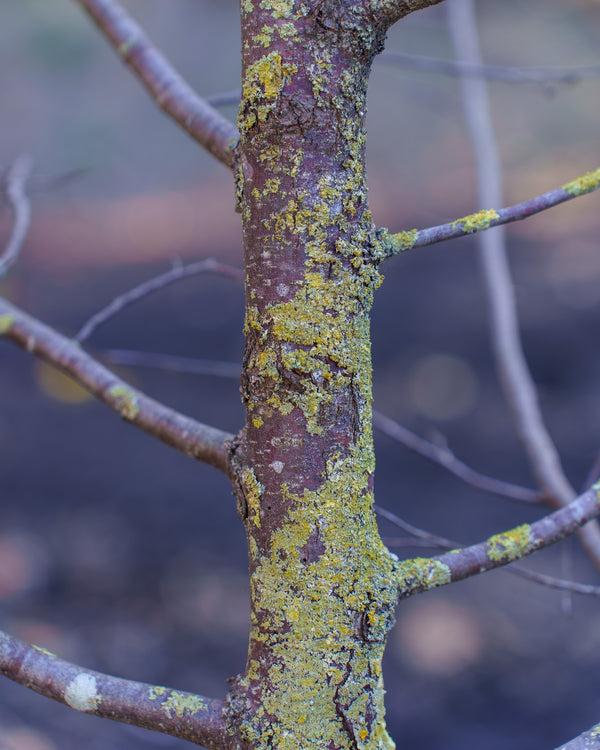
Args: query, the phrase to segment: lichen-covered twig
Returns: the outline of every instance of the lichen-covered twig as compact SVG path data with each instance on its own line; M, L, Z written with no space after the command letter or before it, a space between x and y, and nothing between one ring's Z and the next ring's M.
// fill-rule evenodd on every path
M448 223L423 229L404 230L397 233L390 233L384 230L382 239L386 257L391 257L406 251L484 231L494 227L521 220L578 197L596 191L600 186L600 168L583 175L560 187L520 203L504 208L482 210Z
M202 98L198 96L156 47L151 42L139 26L115 0L76 0L88 13L125 63L131 68L161 109L216 158L231 169L235 167L235 149L239 136L235 126Z
M115 298L106 306L95 314L83 325L74 338L77 342L82 343L90 337L97 327L113 317L129 306L151 294L180 280L188 277L207 273L225 277L237 281L241 281L243 277L241 270L221 263L210 258L198 262L177 266L140 284Z
M0 631L0 673L22 685L77 710L93 715L142 727L191 741L212 750L224 747L223 702L193 694L123 679L82 668L61 659L42 648L29 645Z
M376 428L392 439L398 442L423 457L439 465L458 478L470 485L486 492L517 501L538 504L542 499L538 492L485 475L475 470L457 458L452 451L445 447L440 447L414 433L390 418L374 410L373 415L373 423Z
M397 539L387 540L386 544L393 547L406 546L406 542L417 542L423 547L433 547L445 550L458 550L464 546L460 543L432 533L413 525L386 509L378 505L374 505L375 512L406 533L411 536ZM511 563L502 568L504 572L512 574L543 586L565 592L600 597L600 586L585 584L533 571ZM417 546L413 544L409 546Z
M228 441L232 438L230 434L187 417L147 396L124 381L81 349L79 345L0 297L0 336L25 349L65 373L127 421L152 436L201 462L206 463L228 474L230 468L229 463Z
M544 422L538 400L536 387L526 361L520 338L517 308L507 255L504 229L500 228L479 236L480 257L489 313L491 337L499 376L519 437L528 457L538 483L549 503L555 507L560 507L572 501L577 495L565 475L556 448ZM478 198L480 205L500 204L502 198L501 167L485 81L464 77L460 79L464 116L475 158L477 170ZM482 64L473 0L451 0L447 6L450 29L456 54L459 59L470 64ZM600 570L600 529L595 521L580 532L579 536L586 553ZM600 170L584 179L585 187L564 187L563 191L575 193L590 189L600 177Z
M12 230L8 241L0 256L0 278L4 277L11 266L15 263L18 258L28 231L31 219L31 207L25 191L26 184L31 172L32 163L29 156L23 155L16 159L5 175L0 191L0 197L4 197L14 215Z
M538 550L551 545L572 534L589 521L600 515L600 483L596 485L564 507L530 524L524 524L509 531L494 535L484 542L450 551L437 557L409 559L398 564L398 579L401 598L467 578L521 559Z
M557 748L555 750L600 750L600 722L585 732Z

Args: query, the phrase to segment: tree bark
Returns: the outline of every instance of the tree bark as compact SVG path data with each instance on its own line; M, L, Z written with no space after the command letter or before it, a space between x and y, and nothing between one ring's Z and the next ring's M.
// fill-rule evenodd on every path
M243 95L239 117L241 136L238 187L243 224L246 271L246 342L242 391L247 417L234 460L238 475L237 497L249 540L252 618L247 668L231 689L227 711L233 743L248 748L373 748L394 747L385 730L381 660L397 597L395 559L382 544L372 512L374 459L371 426L371 370L369 316L373 295L381 280L377 267L385 252L368 210L365 176L365 106L367 79L373 55L382 48L385 28L374 23L369 4L349 3L315 3L307 15L290 0L242 1Z

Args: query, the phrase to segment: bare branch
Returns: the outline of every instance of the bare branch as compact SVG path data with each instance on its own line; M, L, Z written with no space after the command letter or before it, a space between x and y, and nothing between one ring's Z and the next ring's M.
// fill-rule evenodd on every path
M451 450L437 446L433 443L422 438L390 418L375 410L373 410L373 423L375 427L391 438L423 457L442 467L466 483L481 490L513 500L533 504L540 503L542 499L536 491L510 483L499 480L476 471L457 458Z
M444 0L366 0L366 4L370 12L375 20L389 26L411 13L415 11L421 10L438 4Z
M587 731L557 748L555 750L600 750L600 724L597 724Z
M407 538L393 539L386 542L388 546L411 546L434 547L447 550L457 550L463 546L462 544L414 526L395 514L377 505L373 505L375 512L406 533L411 535L413 539L408 540L414 544L406 545ZM533 571L511 563L503 568L504 572L512 574L543 586L565 592L596 596L600 597L600 586L580 583Z
M577 66L568 68L557 66L547 66L523 67L491 65L463 60L450 60L386 50L377 58L378 63L387 66L401 67L421 72L482 79L490 81L518 84L539 84L546 88L551 84L575 85L584 80L600 76L600 65Z
M166 287L184 278L207 273L225 277L239 282L244 278L241 270L218 262L212 259L207 259L185 266L179 265L140 284L115 298L112 302L94 315L84 324L74 338L77 342L82 343L89 338L98 326L110 319L127 307L142 299L150 294Z
M560 187L528 200L505 208L482 210L448 223L423 229L406 230L391 235L386 229L382 230L382 239L384 250L384 257L391 257L406 251L465 236L524 219L575 198L596 191L600 186L600 167L579 177Z
M209 360L133 350L112 349L104 352L104 356L115 365L119 365L154 368L171 372L231 378L239 381L242 366L238 363L214 360Z
M13 164L6 173L1 193L6 199L14 215L14 219L12 231L4 250L0 255L0 278L4 277L11 266L15 263L18 258L31 222L31 210L29 201L25 192L25 187L31 172L32 162L29 156L21 155Z
M81 349L78 344L55 331L0 297L0 335L57 368L74 380L127 421L152 436L201 462L206 463L228 474L230 470L228 444L232 435L192 419L150 398L121 379Z
M85 669L61 659L42 648L29 645L0 631L0 673L14 681L41 694L82 712L142 727L188 740L214 750L224 745L223 702L184 692L123 679Z
M437 557L409 559L398 563L398 579L401 598L467 578L513 562L563 539L600 514L600 484L596 485L564 507L530 524L524 524L509 531L494 535L484 542L463 548L455 549Z
M521 443L525 449L537 480L549 503L556 507L564 506L575 498L575 493L562 469L557 451L545 425L538 401L536 389L522 349L515 296L507 256L504 229L498 229L481 235L479 239L481 261L489 312L491 333L496 363L503 388ZM485 82L479 79L460 78L464 114L477 165L477 181L480 206L498 203L502 200L501 167ZM456 55L469 64L482 64L473 0L450 0L447 6L449 22ZM595 521L580 532L579 537L590 559L600 570L600 528ZM592 180L600 178L600 169Z
M161 109L216 158L231 169L235 167L235 150L239 135L235 126L202 98L198 96L152 43L138 25L115 0L76 0L91 17L125 63L130 67Z
M206 100L211 106L216 107L231 106L233 105L238 106L240 102L242 91L240 87L226 91L217 93L206 98Z

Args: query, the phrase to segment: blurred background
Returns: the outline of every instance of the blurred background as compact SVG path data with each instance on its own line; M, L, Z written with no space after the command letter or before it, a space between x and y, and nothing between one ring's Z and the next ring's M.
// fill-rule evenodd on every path
M248 618L245 540L228 484L218 473L156 443L122 422L66 380L7 343L0 344L0 627L92 669L221 697L229 679L244 667ZM0 285L0 293L69 335L120 292L171 266L211 256L240 265L241 240L230 175L160 113L75 4L68 0L0 1L0 164L6 167L19 153L32 153L34 222L19 264ZM400 747L421 750L553 748L600 719L600 601L565 597L555 592L497 572L403 602L388 650L385 669L389 729ZM533 481L499 392L491 358L475 243L468 239L416 251L389 262L373 315L375 406L422 435L443 442L478 470L531 486ZM509 242L525 345L547 420L573 485L581 489L599 453L600 304L599 197L593 194L509 228ZM369 187L375 222L395 230L439 224L475 209L473 163L462 120L456 79L375 63L369 98ZM545 192L599 165L600 76L569 85L489 85L505 172L505 205ZM239 362L241 355L242 290L222 279L199 276L151 296L97 330L88 346L93 352L118 347ZM378 434L377 497L379 504L434 532L469 542L540 516L537 510L480 494ZM596 0L478 0L484 59L497 65L565 67L600 64L600 2ZM200 94L210 96L239 86L239 20L236 0L132 0L125 4ZM0 750L90 750L185 747L185 742L79 714L6 681L0 681ZM121 370L137 387L202 421L236 432L243 422L237 381L138 369ZM453 56L442 6L409 16L389 33L388 50L445 58ZM598 583L598 577L572 541L525 562L531 569ZM0 242L9 235L10 214L0 213ZM391 526L381 525L387 539L397 536Z

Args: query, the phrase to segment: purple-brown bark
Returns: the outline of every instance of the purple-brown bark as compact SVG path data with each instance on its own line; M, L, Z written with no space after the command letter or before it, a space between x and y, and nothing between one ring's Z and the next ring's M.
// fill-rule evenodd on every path
M243 394L248 416L236 458L240 479L237 494L249 541L252 602L252 623L247 668L230 695L230 722L243 747L382 747L391 744L384 727L381 658L396 599L394 560L380 541L372 511L372 461L369 309L380 279L377 269L382 246L368 210L364 168L366 83L372 58L381 47L385 28L374 23L368 3L345 3L333 13L330 3L315 3L307 15L293 2L242 3L243 97L239 116L241 161L238 180L244 232L247 307Z
M236 438L170 410L123 382L74 343L0 299L0 334L70 375L128 421L161 440L225 472L233 482L248 541L252 606L248 662L223 702L90 672L0 633L0 670L8 677L80 710L162 731L214 748L293 750L377 750L394 747L385 729L381 661L397 600L511 562L560 539L599 514L598 485L561 510L534 523L491 537L486 542L431 558L399 562L382 544L373 515L373 459L369 314L374 292L381 281L377 265L394 252L513 220L597 188L598 170L534 201L502 211L484 211L442 227L393 235L374 227L368 208L364 162L366 86L372 58L382 47L387 26L414 10L436 4L440 0L242 0L243 92L238 124L242 142L234 148L238 131L195 96L114 0L78 0L167 112L217 158L237 170L238 205L243 221L246 280L246 343L242 382L247 425ZM119 299L117 306L139 298L139 288Z

